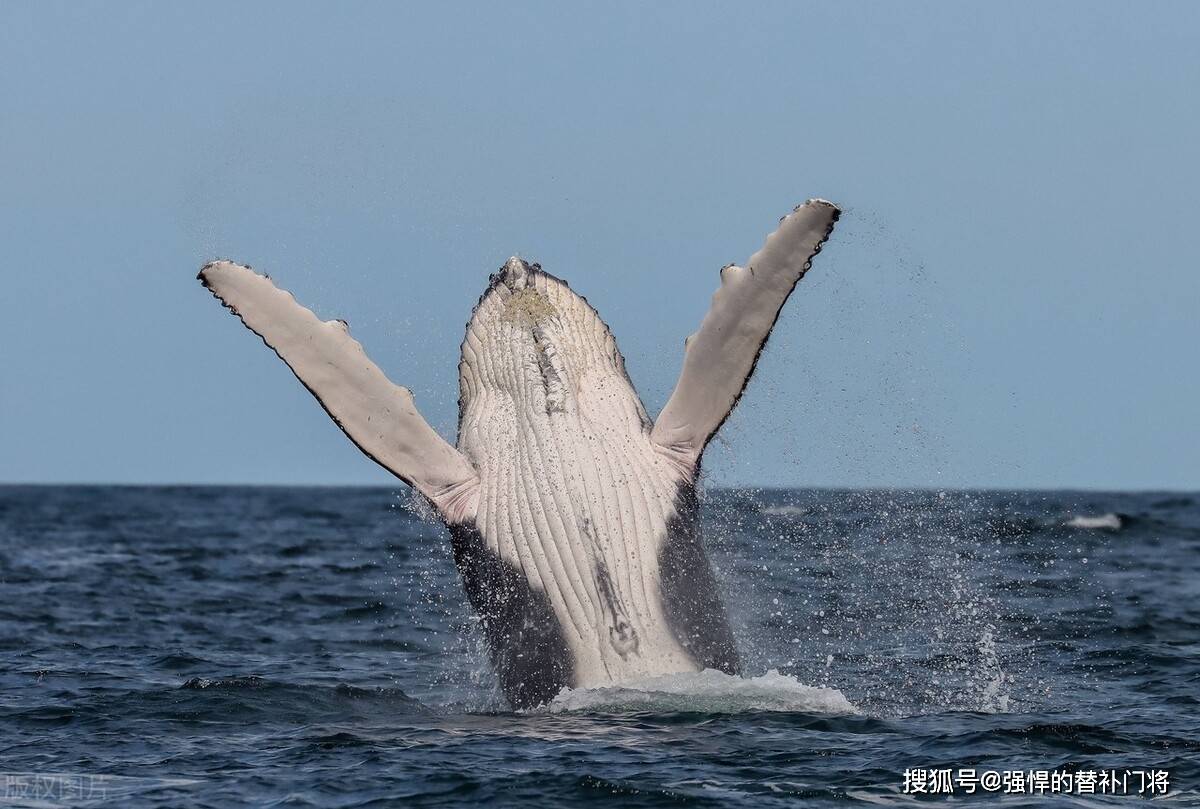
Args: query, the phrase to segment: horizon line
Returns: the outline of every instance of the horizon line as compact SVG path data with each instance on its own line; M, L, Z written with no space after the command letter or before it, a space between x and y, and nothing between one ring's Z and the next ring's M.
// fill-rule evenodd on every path
M1066 486L1007 486L849 485L815 484L782 485L776 484L724 484L698 487L712 491L758 491L763 492L799 490L853 492L939 492L943 491L966 492L1118 494L1177 494L1200 495L1200 488L1147 487L1119 488L1074 485ZM384 483L240 482L195 482L61 481L0 481L0 488L29 487L34 488L201 488L298 489L370 489L404 491L412 488L400 481L393 485Z

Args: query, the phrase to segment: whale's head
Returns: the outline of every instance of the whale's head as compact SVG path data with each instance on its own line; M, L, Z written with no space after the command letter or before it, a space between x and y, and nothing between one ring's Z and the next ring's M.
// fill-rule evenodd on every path
M552 423L555 419L616 419L622 424L641 430L649 420L626 374L624 362L613 335L593 307L564 281L514 256L492 277L467 326L460 364L460 445L467 449L509 433L519 422L529 426Z

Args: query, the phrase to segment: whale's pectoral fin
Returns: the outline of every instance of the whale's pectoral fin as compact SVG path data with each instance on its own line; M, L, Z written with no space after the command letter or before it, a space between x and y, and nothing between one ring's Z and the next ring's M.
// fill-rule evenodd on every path
M234 262L218 261L204 266L197 277L215 296L279 355L356 446L368 456L431 500L448 524L473 522L477 500L478 476L468 460L435 432L417 411L410 390L391 383L350 335L344 321L322 322L309 310L298 304L289 292L276 288L268 278Z
M789 294L811 265L811 261L828 237L840 213L836 206L823 200L810 200L782 220L778 229L768 237L764 246L750 258L745 267L731 265L721 270L721 284L698 331L686 341L683 368L674 391L655 422L650 438L684 468L693 472L704 449L738 401L752 373L758 357Z

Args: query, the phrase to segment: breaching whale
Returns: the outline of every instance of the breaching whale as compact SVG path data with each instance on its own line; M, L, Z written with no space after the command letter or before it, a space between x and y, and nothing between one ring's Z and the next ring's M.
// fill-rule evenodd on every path
M596 687L634 679L710 668L740 674L738 652L700 534L696 486L703 450L738 402L784 303L831 232L840 210L816 198L794 209L743 266L727 265L699 330L686 340L682 372L666 405L652 422L635 391L612 333L586 300L539 266L513 257L494 275L472 314L461 349L458 447L445 442L417 412L410 391L389 381L350 335L345 321L322 321L264 276L230 261L204 265L198 280L278 354L357 447L429 500L449 530L453 555L471 605L478 613L503 693L516 708L546 703L566 687Z

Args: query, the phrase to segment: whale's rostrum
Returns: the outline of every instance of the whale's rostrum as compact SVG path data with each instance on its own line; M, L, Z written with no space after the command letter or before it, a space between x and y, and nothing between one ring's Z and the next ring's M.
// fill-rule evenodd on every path
M811 200L790 213L744 266L727 265L700 329L686 341L680 380L657 419L651 420L630 381L614 337L595 310L563 281L514 256L492 277L467 326L460 359L460 406L457 448L444 441L417 412L410 391L391 383L366 355L341 320L323 322L267 278L233 262L217 261L203 266L199 280L282 358L359 449L429 499L446 525L467 596L480 618L502 690L516 708L547 702L564 687L594 687L645 677L711 668L738 674L739 657L700 534L696 484L704 448L738 402L783 305L832 230L840 212L830 202Z

